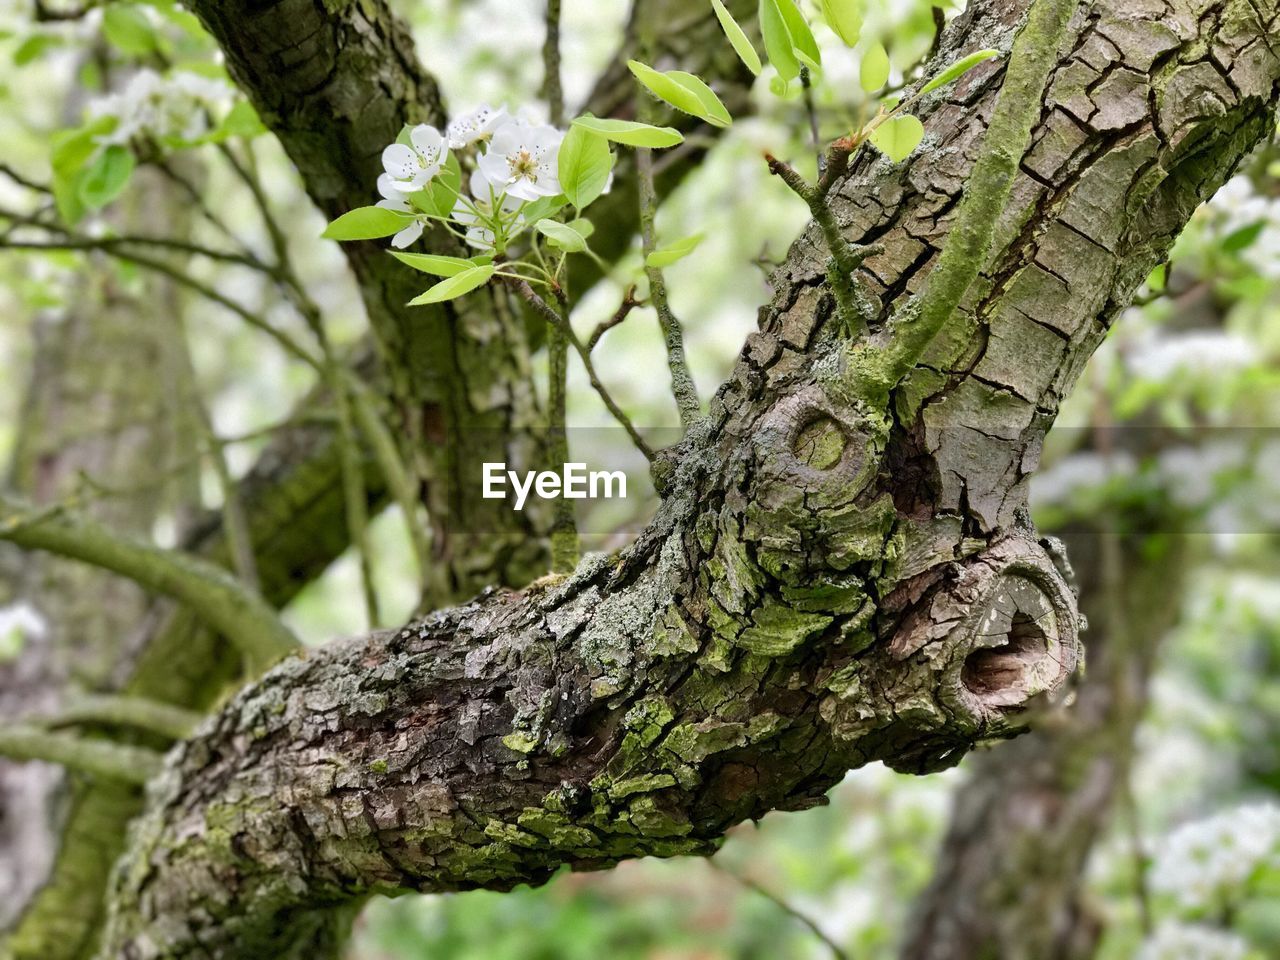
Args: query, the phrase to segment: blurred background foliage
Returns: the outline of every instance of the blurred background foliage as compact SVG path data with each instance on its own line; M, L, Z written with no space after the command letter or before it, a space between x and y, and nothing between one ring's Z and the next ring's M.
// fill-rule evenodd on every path
M1151 706L1140 728L1131 799L1089 861L1089 899L1105 922L1104 958L1280 958L1280 543L1280 432L1280 154L1271 146L1202 211L1094 360L1055 428L1033 496L1038 522L1052 530L1105 514L1113 531L1145 531L1146 562L1159 564L1167 537L1185 537L1194 562L1187 588L1166 600L1177 607L1176 624L1160 651ZM831 794L829 807L737 827L715 861L636 862L604 874L562 874L544 888L373 902L357 922L352 958L703 960L822 956L894 957L913 901L931 876L952 793L968 776L967 765L921 780L874 768L856 772ZM704 397L724 378L767 293L767 272L806 220L804 205L767 174L762 150L812 166L800 104L764 96L768 74L758 84L755 115L738 121L660 211L659 229L670 237L706 232L708 240L667 273L675 310L685 321L691 362ZM82 120L89 101L116 89L138 64L165 64L225 82L215 47L176 5L117 5L70 22L36 23L24 1L4 0L0 16L0 210L15 211L31 200L21 181L50 182L52 143ZM310 373L217 304L187 292L177 300L192 346L195 374L234 474L240 475L312 382ZM540 81L540 5L508 0L425 0L397 4L452 106L529 103ZM99 252L4 250L0 269L0 463L11 457L36 331L94 288L144 299L153 294L147 272ZM322 227L287 159L269 136L257 136L250 148L309 292L324 307L334 342L349 345L365 330L360 303L336 245L319 239ZM657 324L642 314L609 333L596 360L602 377L640 424L675 425ZM627 11L623 0L565 3L564 58L567 99L579 103L615 48ZM290 624L315 644L362 629L357 562L347 554L288 607ZM209 143L174 153L221 219L260 250L269 245L252 199ZM935 35L933 3L895 0L871 8L866 34L889 47L897 80L927 52ZM387 621L408 615L417 596L402 524L392 509L373 522L377 581ZM195 262L193 275L288 330L301 326L262 276L227 263ZM855 57L819 27L828 79L817 105L826 134L859 115ZM585 332L610 313L639 268L638 247L584 301L573 320ZM570 423L576 427L612 426L580 370L573 370ZM13 657L23 642L24 620L0 617L0 658ZM148 180L135 177L108 209L145 211ZM163 514L153 533L159 543L173 543L179 518ZM220 485L207 468L202 483L205 506L217 507ZM81 227L97 237L111 231L110 219L91 213ZM189 226L197 239L215 229L202 220ZM111 496L86 478L84 496ZM634 517L616 517L618 530L634 529ZM622 533L587 545L615 547ZM171 496L158 469L156 494Z

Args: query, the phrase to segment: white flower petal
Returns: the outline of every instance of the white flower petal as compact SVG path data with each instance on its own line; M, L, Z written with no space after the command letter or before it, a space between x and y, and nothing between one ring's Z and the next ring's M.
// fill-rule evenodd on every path
M405 180L410 179L421 170L422 166L417 153L409 146L398 143L393 143L385 148L382 154L382 162L387 175L396 180Z
M401 249L408 246L414 242L422 235L423 229L423 225L421 221L415 220L395 235L392 240L392 246L398 249Z

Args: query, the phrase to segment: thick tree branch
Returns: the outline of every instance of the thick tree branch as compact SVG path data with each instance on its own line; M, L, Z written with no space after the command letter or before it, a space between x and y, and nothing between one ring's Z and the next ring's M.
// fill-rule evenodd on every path
M1075 666L1078 636L1074 598L1027 523L1025 484L1058 403L1112 320L1197 206L1270 128L1279 64L1267 51L1277 7L1233 0L1181 17L1178 36L1157 31L1129 9L1099 5L1073 23L1074 43L1054 72L1045 109L997 227L990 261L924 356L942 366L916 368L883 410L860 400L857 368L843 369L819 235L811 228L775 279L778 294L709 415L678 450L660 516L621 557L588 560L568 582L519 594L496 592L398 631L336 645L305 661L290 660L235 700L206 733L174 753L115 890L106 955L245 957L280 951L315 911L365 891L509 886L544 879L563 863L600 868L626 856L708 852L737 820L814 803L850 767L876 759L918 772L953 763L973 741L1017 733L1027 705L1056 691ZM948 219L993 108L999 70L978 68L947 101L924 105L931 147L900 168L863 155L838 188L836 211L853 242L882 242L886 251L863 268L889 304L913 292L947 233ZM1027 5L1011 0L973 7L940 55L954 60L956 43L1007 47ZM1093 84L1083 121L1056 107L1101 48L1105 73L1136 73L1148 84ZM1224 74L1201 58L1207 37L1235 54ZM1107 126L1118 115L1131 117L1117 134ZM1073 295L1049 296L1052 282Z

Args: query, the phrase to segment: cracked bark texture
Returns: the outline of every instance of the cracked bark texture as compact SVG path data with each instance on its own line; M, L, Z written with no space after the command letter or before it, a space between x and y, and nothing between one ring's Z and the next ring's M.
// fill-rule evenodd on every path
M245 63L238 76L275 131L296 155L308 191L329 211L367 203L377 161L350 151L355 136L393 137L403 119L440 119L434 94L425 105L409 99L405 91L434 91L434 82L412 56L403 33L380 4L332 5L300 13L298 5L230 9L223 40ZM369 245L355 261L370 316L388 337L416 336L420 342L378 364L369 345L356 350L355 368L378 393L399 398L411 462L424 477L424 501L436 517L472 517L482 503L473 487L440 480L438 471L462 471L460 463L421 463L408 423L420 414L428 451L439 452L445 424L467 424L492 401L499 412L485 423L501 425L512 438L536 422L536 410L516 416L505 392L511 378L528 380L526 341L498 335L512 319L503 303L489 301L468 310L465 337L451 327L443 334L469 369L460 389L446 390L454 350L423 339L437 334L400 307L410 287L421 280ZM332 426L313 422L289 426L273 439L241 486L265 598L281 607L347 548L338 450ZM62 813L59 853L50 876L24 871L38 896L10 901L14 922L0 939L0 956L77 960L93 954L100 926L107 870L121 851L128 822L142 809L138 791L87 778ZM204 710L241 681L237 653L184 609L165 605L140 624L136 649L117 656L116 671L129 694ZM748 76L731 52L712 41L718 28L709 10L690 12L667 0L642 0L633 7L632 24L614 67L599 80L588 105L598 115L625 115L632 108L630 75L623 67L637 25L647 19L679 24L681 29L664 40L658 56L715 80L734 112L745 110ZM444 581L429 603L469 595L485 583L521 583L537 568L542 551L523 526L507 537L499 521L483 551L474 541L459 549L439 522L435 531ZM636 227L636 197L628 180L599 203L597 252L610 261L625 252ZM228 557L217 514L197 522L184 548L227 563ZM703 146L683 151L658 178L666 190L695 168ZM386 502L384 479L368 462L365 481L372 508ZM321 388L300 405L301 410L329 409L331 400ZM584 289L599 277L594 266L573 272L574 289ZM738 0L730 5L750 30L754 5ZM393 392L386 379L407 370L412 382ZM346 54L344 36L362 36L357 52ZM317 62L325 65L327 85L313 86ZM457 325L458 317L446 312L431 322ZM329 127L330 112L351 122ZM266 101L278 95L281 76L288 99ZM386 21L386 29L370 30L370 21ZM404 403L406 388L422 396Z
M505 887L544 880L561 864L601 869L630 856L712 852L727 826L769 810L811 806L848 768L874 760L921 773L953 763L974 742L1018 732L1026 705L1059 689L1077 660L1075 599L1026 519L1026 484L1058 405L1115 316L1185 223L1271 125L1277 78L1275 2L1111 2L1079 9L983 274L886 411L873 408L847 346L837 339L820 235L808 230L774 278L776 294L706 419L666 461L665 500L650 528L621 556L589 558L569 580L516 593L498 589L397 631L351 640L285 663L239 696L171 755L117 872L102 957L290 956L332 909L371 892ZM865 269L887 313L926 280L993 106L1003 68L993 62L921 106L929 135L914 159L898 167L864 153L839 188L838 213L850 240L886 245ZM977 3L947 34L940 63L981 46L1007 47L1028 6L1023 0Z

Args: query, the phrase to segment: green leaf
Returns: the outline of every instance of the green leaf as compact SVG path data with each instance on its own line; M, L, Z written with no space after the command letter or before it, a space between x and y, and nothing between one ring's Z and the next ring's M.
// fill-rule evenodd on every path
M865 93L875 93L882 89L888 81L890 70L890 63L887 53L882 43L876 43L865 54L860 65L860 84Z
M567 222L565 225L577 232L585 239L591 237L595 231L595 227L593 223L585 218L580 217Z
M85 126L57 132L53 135L50 159L53 172L52 187L55 202L59 215L66 224L75 225L83 215L86 209L79 195L79 182L84 166L98 150L97 138L113 129L117 121L113 118L105 117Z
M732 123L732 117L717 95L702 79L691 73L677 70L666 71L666 76L681 84L698 97L705 112L701 118L717 126L726 127Z
M891 118L882 123L870 136L873 144L895 162L903 161L920 143L924 134L924 129L920 119L908 115Z
M409 306L423 305L451 300L470 292L486 283L495 274L497 267L491 264L472 267L472 268L434 285L421 295L410 301Z
M543 219L535 222L535 229L541 234L548 238L551 244L568 252L580 253L587 249L586 240L582 234L568 225L549 219Z
M646 257L645 262L647 266L655 268L664 268L688 256L704 240L704 234L701 233L686 237L654 250Z
M135 157L127 148L117 145L111 145L101 152L86 168L78 183L78 195L81 202L89 209L100 209L118 197L127 184L136 165Z
M590 117L581 117L573 121L573 126L581 127L615 142L637 147L660 148L673 146L683 141L683 136L672 127L658 127L638 122Z
M799 76L800 64L795 53L791 37L781 12L775 0L760 0L759 9L759 18L767 56L770 62L784 82L789 82Z
M984 49L971 54L952 64L920 90L918 95L922 96L954 81L977 65L1000 55L1000 51L993 49Z
M762 65L759 55L741 27L725 7L722 0L710 0L714 9L723 31L741 60L753 74L758 76L762 69Z
M572 126L561 143L558 158L558 175L561 187L568 200L579 210L583 209L600 196L606 186L613 163L613 156L606 139L581 126Z
M63 45L65 39L59 35L42 33L29 36L21 43L13 53L12 60L15 66L22 67L38 59L48 50Z
M339 241L348 241L380 238L392 235L403 229L409 224L411 217L407 214L375 206L367 206L354 209L340 216L329 224L323 232L322 237Z
M525 203L519 208L525 222L532 222L552 216L557 213L570 202L564 194L560 194L553 197L542 197L535 201Z
M717 126L724 127L731 123L731 118L727 110L713 91L701 79L690 73L680 71L660 72L636 60L629 60L627 65L638 81L660 98L677 109Z
M863 22L862 0L821 0L821 8L824 19L845 45L851 48L855 46L859 39Z
M815 39L803 15L793 0L771 0L777 7L789 34L794 52L799 61L812 70L821 70L821 55Z
M1238 253L1244 251L1255 243L1267 225L1267 220L1260 220L1241 227L1226 235L1221 242L1222 251L1228 253Z
M475 262L463 258L435 255L408 253L396 251L390 251L392 256L409 266L422 272L446 278L455 276L476 266Z
M136 7L114 3L104 9L102 23L103 34L109 42L127 56L143 56L158 48L158 38L147 16Z
M217 140L223 140L234 137L240 137L250 139L264 133L266 129L253 106L247 100L241 100L234 105L220 124L215 136Z

